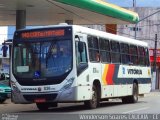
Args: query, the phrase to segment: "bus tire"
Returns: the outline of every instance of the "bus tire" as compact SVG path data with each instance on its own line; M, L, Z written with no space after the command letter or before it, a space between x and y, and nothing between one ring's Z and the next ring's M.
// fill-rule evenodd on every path
M47 103L36 103L37 108L41 111L48 110L49 108L49 104Z
M99 99L98 90L96 86L94 85L93 84L92 91L92 99L84 102L85 106L90 109L94 109L98 107L99 106L99 102L100 100Z
M122 103L127 104L125 103L130 103L128 102L129 96L125 97L122 98Z
M50 105L52 107L57 107L58 105L58 103L56 102L51 102Z
M125 103L134 103L138 102L138 85L135 83L133 83L133 91L132 96L127 96L122 98L122 102Z
M131 97L131 103L135 103L138 102L138 85L135 83L133 83L133 95Z
M4 101L7 99L0 99L0 102L1 104L5 102Z

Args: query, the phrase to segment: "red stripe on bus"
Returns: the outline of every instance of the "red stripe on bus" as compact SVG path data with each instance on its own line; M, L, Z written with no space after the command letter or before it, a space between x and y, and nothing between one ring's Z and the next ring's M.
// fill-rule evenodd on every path
M113 78L115 66L114 64L110 64L108 70L106 77L107 83L109 85L113 85Z

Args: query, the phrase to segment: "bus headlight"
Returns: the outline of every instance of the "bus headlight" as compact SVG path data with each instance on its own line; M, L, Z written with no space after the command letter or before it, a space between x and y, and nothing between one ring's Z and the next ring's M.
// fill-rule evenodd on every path
M14 82L11 82L11 89L16 92L20 93L20 91Z
M70 78L62 88L61 91L63 91L70 88L73 83L74 79L75 78Z

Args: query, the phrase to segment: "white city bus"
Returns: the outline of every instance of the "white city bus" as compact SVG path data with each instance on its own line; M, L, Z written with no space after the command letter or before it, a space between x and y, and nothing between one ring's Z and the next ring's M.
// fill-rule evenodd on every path
M134 103L138 101L138 95L141 94L149 93L151 88L151 72L149 60L148 47L147 43L140 41L96 30L75 25L57 25L55 26L51 26L40 28L19 30L15 32L13 42L12 54L11 75L12 97L12 101L18 104L35 103L40 110L44 110L52 107L56 107L57 103L70 102L84 102L88 108L95 108L99 106L100 101L112 98L121 98L123 103Z

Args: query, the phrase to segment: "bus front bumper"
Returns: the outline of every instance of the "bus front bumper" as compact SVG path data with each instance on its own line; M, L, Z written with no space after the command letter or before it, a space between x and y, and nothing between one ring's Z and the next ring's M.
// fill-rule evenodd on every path
M28 104L37 102L39 99L39 102L56 102L77 101L76 98L77 98L76 95L77 88L75 87L73 87L69 89L68 90L56 92L40 93L24 93L20 92L12 91L12 95L11 96L12 102L16 103L17 104L25 104L29 103Z
M80 87L75 86L77 87L72 87L68 89L64 90L61 90L57 92L51 92L39 93L41 92L35 93L28 93L16 92L12 91L12 97L11 95L12 101L13 102L19 104L35 103L38 102L55 102L59 103L66 102L78 102L87 100L91 99L92 96L91 89L92 91L91 86L78 86Z

